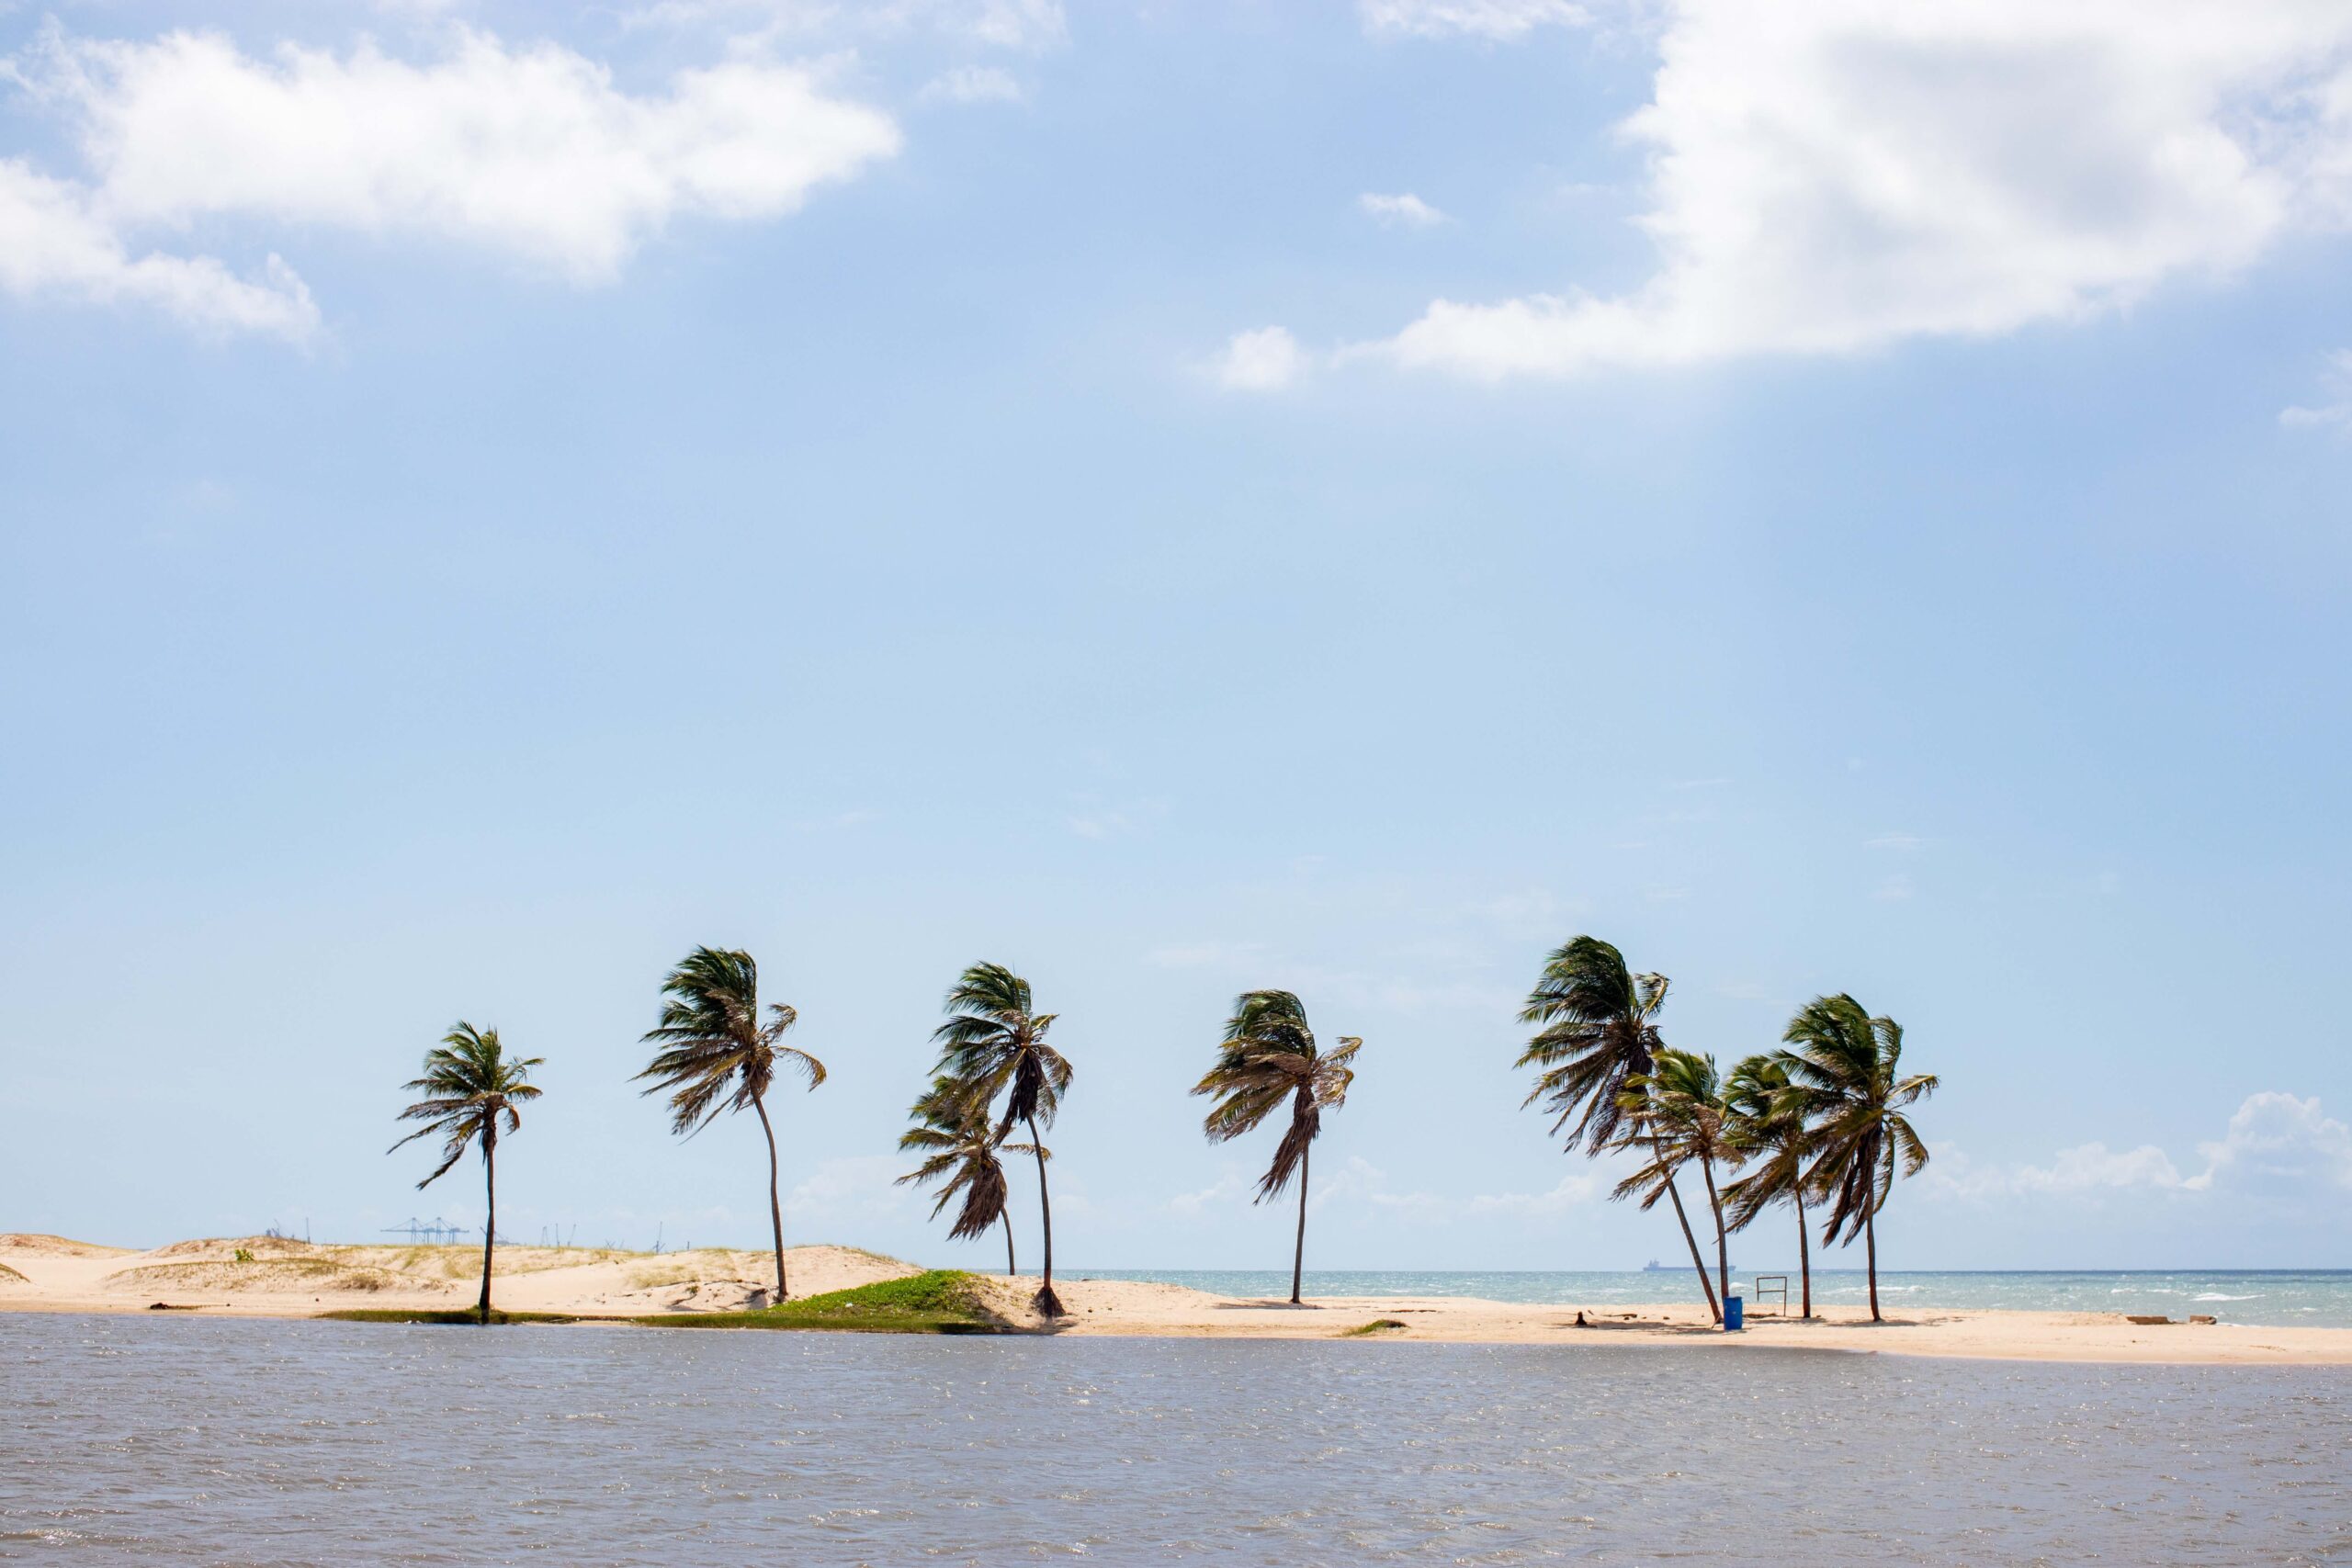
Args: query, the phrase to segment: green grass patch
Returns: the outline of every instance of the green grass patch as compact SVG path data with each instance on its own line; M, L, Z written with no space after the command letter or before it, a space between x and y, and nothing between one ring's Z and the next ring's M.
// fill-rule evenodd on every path
M1408 1325L1396 1318L1379 1318L1343 1331L1340 1337L1373 1337L1408 1329Z
M918 1275L793 1301L754 1311L658 1314L632 1319L639 1325L662 1327L797 1329L882 1333L962 1334L1004 1332L1008 1326L983 1304L973 1275L960 1270L933 1270Z
M474 1309L339 1309L317 1314L319 1318L335 1321L376 1323L444 1325L478 1325L481 1319ZM569 1324L583 1321L576 1315L548 1313L509 1312L494 1309L489 1316L492 1325L522 1323Z

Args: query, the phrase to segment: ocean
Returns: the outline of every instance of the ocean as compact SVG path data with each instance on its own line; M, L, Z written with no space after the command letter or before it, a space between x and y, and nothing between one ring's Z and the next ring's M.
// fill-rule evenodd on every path
M2177 1317L2210 1313L2225 1322L2272 1326L2352 1327L2352 1270L2137 1270L2130 1271L1881 1271L1882 1311L1968 1307L2156 1314ZM1702 1298L1688 1265L1648 1271L1400 1271L1306 1270L1305 1290L1309 1295L1403 1295L1472 1296L1507 1302L1566 1305L1698 1302ZM1057 1270L1060 1276L1173 1282L1230 1297L1288 1297L1289 1270L1069 1269ZM1860 1270L1815 1269L1813 1278L1815 1305L1867 1305L1867 1277ZM1755 1304L1755 1269L1735 1269L1733 1287ZM1794 1265L1785 1269L1792 1311L1801 1299Z
M1046 1561L1227 1564L1642 1562L2297 1564L2352 1556L2352 1369L2103 1366L1940 1360L1822 1351L1123 1338L961 1338L515 1325L490 1330L317 1322L0 1314L0 1557L63 1563L1012 1564Z

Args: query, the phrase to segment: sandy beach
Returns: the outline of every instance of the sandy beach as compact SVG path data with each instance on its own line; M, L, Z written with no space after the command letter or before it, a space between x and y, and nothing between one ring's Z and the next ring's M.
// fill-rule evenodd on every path
M1313 1298L1302 1308L1276 1300L1224 1297L1171 1284L1061 1277L1056 1283L1071 1314L1051 1331L1073 1336L1413 1340L1427 1342L1619 1346L1673 1344L1729 1354L1761 1346L1975 1359L2114 1363L2352 1365L2352 1329L2133 1323L2120 1314L1906 1308L1872 1325L1860 1309L1833 1308L1809 1321L1753 1316L1741 1335L1719 1334L1696 1305L1532 1305L1460 1297L1364 1296ZM0 1312L141 1313L165 1308L209 1315L299 1317L356 1306L444 1309L469 1306L478 1288L480 1252L463 1247L325 1246L266 1237L192 1240L141 1251L22 1233L0 1235ZM735 1311L765 1303L768 1254L718 1249L662 1254L516 1247L501 1248L495 1298L503 1310L616 1319L652 1314ZM793 1294L809 1295L916 1274L917 1266L851 1247L814 1246L786 1249ZM1035 1280L982 1276L989 1305L1014 1329L1046 1330L1026 1303Z

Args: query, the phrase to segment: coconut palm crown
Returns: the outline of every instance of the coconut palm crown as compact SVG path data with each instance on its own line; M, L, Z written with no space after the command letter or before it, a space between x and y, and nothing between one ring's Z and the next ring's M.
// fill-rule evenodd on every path
M1543 1101L1567 1149L1597 1156L1615 1147L1627 1132L1625 1091L1633 1082L1649 1073L1656 1055L1665 1047L1656 1021L1670 986L1664 975L1632 973L1616 946L1589 935L1579 935L1551 954L1521 1015L1521 1022L1539 1026L1516 1065L1538 1069L1538 1078L1524 1104ZM1720 1309L1678 1188L1670 1173L1664 1183L1712 1313L1720 1318Z
M1724 1188L1723 1198L1732 1231L1744 1231L1772 1205L1785 1201L1794 1206L1800 1251L1803 1317L1811 1319L1810 1265L1804 1175L1814 1143L1806 1092L1791 1084L1785 1065L1771 1056L1758 1055L1742 1059L1735 1067L1724 1086L1724 1097L1733 1115L1731 1138L1750 1158L1749 1173Z
M1934 1092L1939 1080L1933 1075L1902 1074L1903 1029L1890 1017L1872 1017L1850 994L1815 998L1792 1017L1782 1037L1789 1049L1776 1055L1794 1089L1802 1090L1814 1118L1815 1144L1804 1185L1832 1206L1822 1233L1825 1246L1851 1241L1859 1234L1866 1242L1872 1320L1882 1321L1876 1285L1875 1214L1885 1205L1898 1175L1914 1175L1928 1162L1928 1153L1905 1111Z
M949 1016L933 1033L940 1053L934 1074L951 1079L962 1095L987 1111L1003 1098L996 1135L1002 1139L1015 1123L1025 1125L1039 1171L1044 1271L1035 1304L1048 1317L1066 1315L1052 1285L1052 1231L1045 1157L1037 1128L1051 1125L1072 1077L1071 1066L1046 1040L1057 1015L1036 1012L1030 984L1006 965L983 962L968 967L948 991L942 1005Z
M461 1021L426 1055L422 1076L403 1086L406 1091L425 1096L399 1112L399 1120L424 1124L394 1144L388 1153L436 1133L444 1137L441 1163L417 1185L421 1190L452 1168L469 1147L480 1145L484 1165L487 1203L483 1270L478 1313L481 1323L489 1323L495 1228L495 1147L500 1135L520 1130L519 1104L538 1098L543 1090L528 1082L528 1070L542 1065L543 1058L514 1059L504 1055L496 1029L480 1030Z
M1713 1057L1663 1047L1657 1053L1651 1072L1630 1080L1622 1092L1620 1109L1630 1128L1629 1145L1645 1149L1650 1157L1615 1188L1612 1198L1640 1197L1645 1212L1654 1205L1679 1170L1694 1163L1701 1171L1715 1224L1718 1259L1717 1286L1724 1299L1729 1296L1726 1231L1724 1207L1714 1177L1716 1167L1736 1165L1745 1154L1733 1136L1733 1120Z
M1320 1051L1297 996L1284 990L1256 990L1238 997L1215 1064L1191 1092L1216 1097L1203 1124L1210 1142L1225 1142L1251 1131L1288 1101L1289 1122L1258 1189L1258 1202L1281 1194L1295 1174L1301 1185L1291 1303L1301 1303L1303 1248L1311 1146L1320 1130L1322 1111L1341 1106L1354 1075L1351 1062L1363 1044L1358 1037L1340 1037L1336 1050Z
M918 1168L898 1179L898 1183L926 1187L941 1182L932 1213L934 1218L960 1194L963 1201L949 1234L952 1239L972 1239L1001 1223L1006 1235L1008 1277L1017 1272L1012 1226L1007 1210L1008 1182L999 1154L1001 1148L1022 1153L1041 1152L1026 1143L1001 1144L986 1108L971 1100L953 1078L939 1076L910 1109L914 1123L899 1140L899 1148L925 1154Z
M641 1038L660 1048L638 1078L654 1080L644 1094L668 1093L673 1134L690 1137L723 1111L755 1110L765 1134L770 1162L770 1192L777 1300L788 1294L782 1233L777 1153L774 1126L763 1103L781 1066L803 1075L810 1090L826 1081L826 1067L811 1055L782 1043L797 1020L795 1008L773 1003L762 1021L756 963L747 952L698 947L674 968L662 986L665 1000L658 1025Z

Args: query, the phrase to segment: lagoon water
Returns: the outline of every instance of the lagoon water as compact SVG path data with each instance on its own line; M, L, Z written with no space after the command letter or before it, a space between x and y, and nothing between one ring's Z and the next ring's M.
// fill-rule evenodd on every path
M1883 1271L1880 1277L1881 1309L1891 1313L1919 1308L1973 1308L2219 1315L2225 1322L2274 1326L2352 1327L2352 1270L2135 1270L2128 1271ZM1408 1295L1469 1296L1509 1302L1567 1305L1700 1302L1694 1272L1684 1266L1648 1271L1306 1271L1305 1289L1309 1295ZM1288 1270L1068 1270L1068 1276L1159 1280L1233 1296L1288 1296ZM1815 1269L1815 1305L1859 1306L1867 1304L1867 1277L1858 1269ZM1793 1263L1734 1270L1735 1289L1749 1295L1756 1272L1787 1272L1792 1307L1800 1293Z
M66 1562L1016 1563L1049 1559L1234 1563L1638 1562L2316 1563L2352 1556L2352 1369L2041 1366L1708 1347L1635 1348L1177 1339L967 1339L535 1326L492 1329L9 1314L0 1317L0 1557Z

